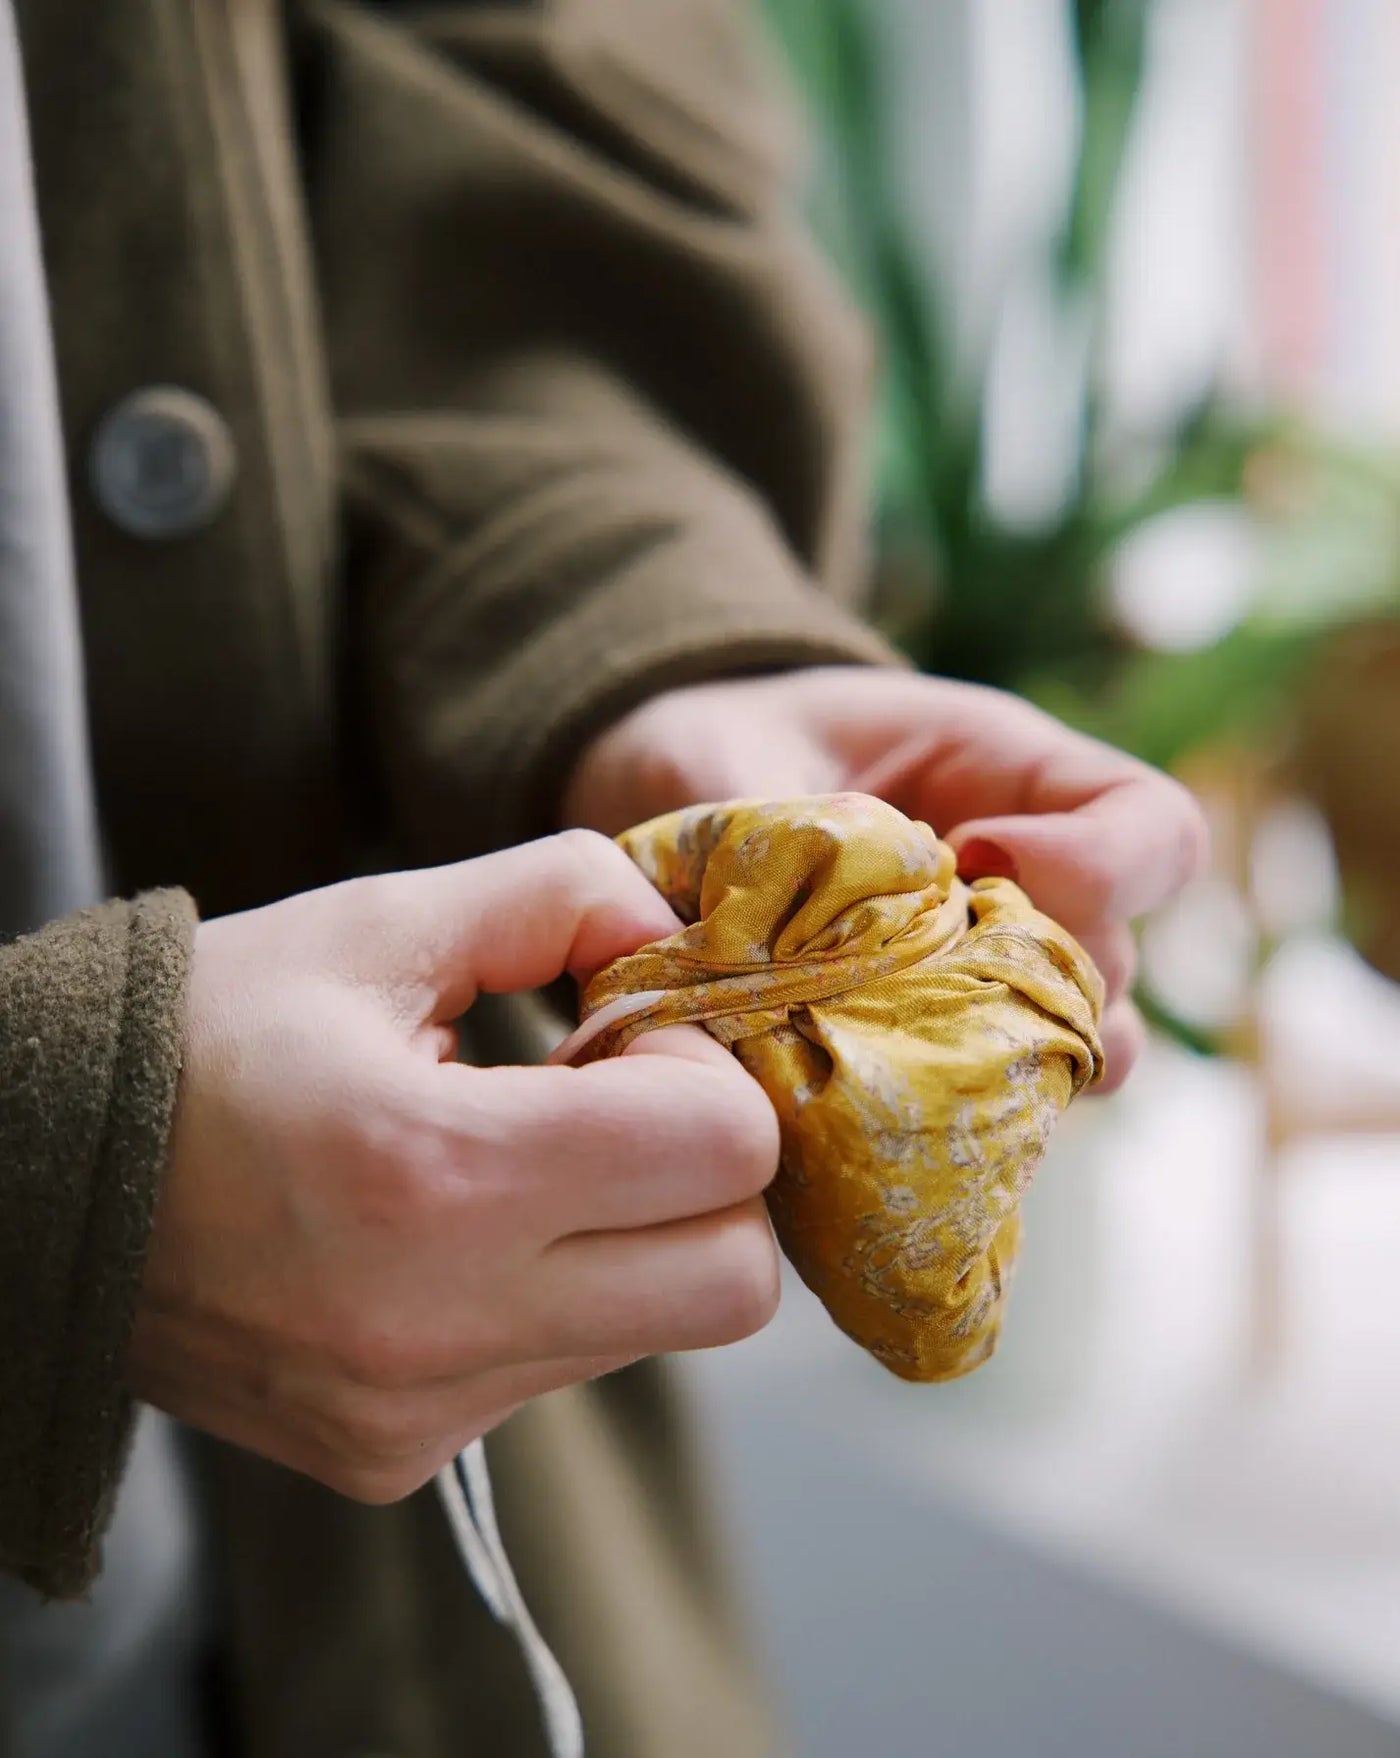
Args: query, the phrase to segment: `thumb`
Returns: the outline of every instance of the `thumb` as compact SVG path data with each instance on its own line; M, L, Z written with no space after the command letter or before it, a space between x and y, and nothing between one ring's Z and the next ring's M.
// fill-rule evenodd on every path
M466 1011L480 992L509 993L540 987L567 973L582 982L610 961L675 932L681 924L660 895L616 844L590 831L574 830L456 865L396 874L371 882L379 888L379 907L393 914L392 932L377 937L382 960L399 968L379 971L380 979L425 1001L426 1016L447 1021Z

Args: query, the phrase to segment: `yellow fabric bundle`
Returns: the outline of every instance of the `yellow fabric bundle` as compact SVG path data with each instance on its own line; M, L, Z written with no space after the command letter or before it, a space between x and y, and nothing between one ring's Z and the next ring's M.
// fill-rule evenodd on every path
M618 840L689 926L605 968L586 989L584 1017L641 991L664 991L640 1010L599 1031L580 1060L617 1053L640 1032L673 1023L700 1022L735 1054L775 1105L782 1131L782 1168L768 1195L777 1236L794 1265L843 1330L901 1377L928 1382L968 1373L994 1349L1019 1234L1018 1205L1059 1114L1100 1071L1101 981L1086 953L1008 880L959 881L954 854L929 829L868 795L844 794L773 803L735 802L680 811L635 828Z

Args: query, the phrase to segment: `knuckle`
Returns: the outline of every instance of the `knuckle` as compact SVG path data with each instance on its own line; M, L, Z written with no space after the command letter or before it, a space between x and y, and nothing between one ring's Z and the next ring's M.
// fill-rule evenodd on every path
M746 1213L729 1226L721 1243L721 1262L717 1265L707 1298L708 1329L714 1343L735 1343L762 1330L775 1317L779 1304L781 1283L776 1249L770 1229L762 1213Z
M1161 846L1172 871L1173 886L1179 886L1198 876L1208 864L1211 840L1208 819L1202 804L1187 786L1162 770L1142 765L1139 770L1152 784L1152 821L1160 828Z
M1193 794L1181 784L1174 781L1170 784L1174 791L1179 823L1179 872L1183 883L1200 876L1209 863L1211 841L1208 821L1203 807Z
M564 852L572 888L577 898L592 910L627 907L641 896L652 897L653 889L635 864L612 839L596 831L575 827L559 833L557 839Z
M755 1196L765 1189L776 1173L780 1146L778 1120L772 1105L755 1080L736 1067L733 1074L704 1070L712 1078L713 1092L706 1095L705 1118L699 1137L718 1195L733 1201Z
M570 868L588 885L613 877L621 870L632 871L631 863L611 839L596 831L580 827L572 827L556 834L555 845Z

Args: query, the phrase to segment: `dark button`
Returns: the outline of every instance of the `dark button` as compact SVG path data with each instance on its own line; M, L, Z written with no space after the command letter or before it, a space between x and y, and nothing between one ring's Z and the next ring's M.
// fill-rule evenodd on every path
M228 500L236 472L236 452L226 421L205 398L174 386L153 386L133 393L113 408L100 423L91 447L90 478L95 499L112 522L130 535L153 540L183 537L208 526Z

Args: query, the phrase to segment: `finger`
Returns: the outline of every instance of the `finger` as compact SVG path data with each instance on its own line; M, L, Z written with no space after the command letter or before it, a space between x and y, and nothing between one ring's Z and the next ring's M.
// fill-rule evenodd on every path
M508 993L543 986L566 972L583 982L613 959L678 930L680 923L655 889L616 845L591 831L575 830L453 866L383 876L360 882L360 905L353 913L357 963L385 985L427 1003L424 1017L445 1021L464 1013L479 992Z
M719 1214L636 1232L582 1236L560 1242L547 1254L549 1301L542 1334L550 1353L650 1355L719 1346L745 1338L763 1327L776 1313L781 1281L776 1245L763 1203L756 1199Z
M1112 1004L1129 992L1136 974L1138 955L1136 939L1131 929L1123 923L1108 923L1080 931L1077 937L1103 979L1107 1003Z
M883 708L867 703L861 707L866 741L878 741L868 762L853 756L851 784L928 818L942 835L954 824L978 817L1073 811L1142 772L1155 774L1129 755L1072 728L1021 699L998 690L948 681L889 677L880 688Z
M1132 920L1159 906L1200 870L1205 856L1205 831L1201 811L1186 790L1166 777L1146 769L1072 811L976 819L958 825L947 838L958 854L960 871L967 879L997 873L1017 880L1039 908L1075 933L1107 920Z
M867 766L851 783L931 823L958 851L967 877L997 874L1018 879L1041 907L1073 928L1106 919L1130 919L1156 906L1201 868L1207 841L1202 813L1190 795L1169 777L1001 692L946 683L928 699L915 733ZM911 714L892 680L886 689L891 713Z
M738 1070L743 1073L731 1052L697 1025L680 1025L659 1028L642 1033L629 1044L623 1054L627 1056L658 1056L723 1070Z
M544 1245L572 1234L647 1227L728 1208L764 1190L778 1167L779 1142L776 1114L760 1087L727 1052L693 1028L674 1028L623 1057L574 1068L474 1068L445 1065L431 1071L447 1091L445 1128L457 1135L464 1184L479 1196L489 1175L497 1178L500 1198L515 1210L521 1234Z
M1106 1096L1118 1091L1131 1074L1146 1043L1147 1037L1146 1027L1136 1007L1128 999L1121 999L1107 1010L1101 1026L1101 1036L1104 1052L1104 1073L1100 1081L1088 1090L1093 1096Z

